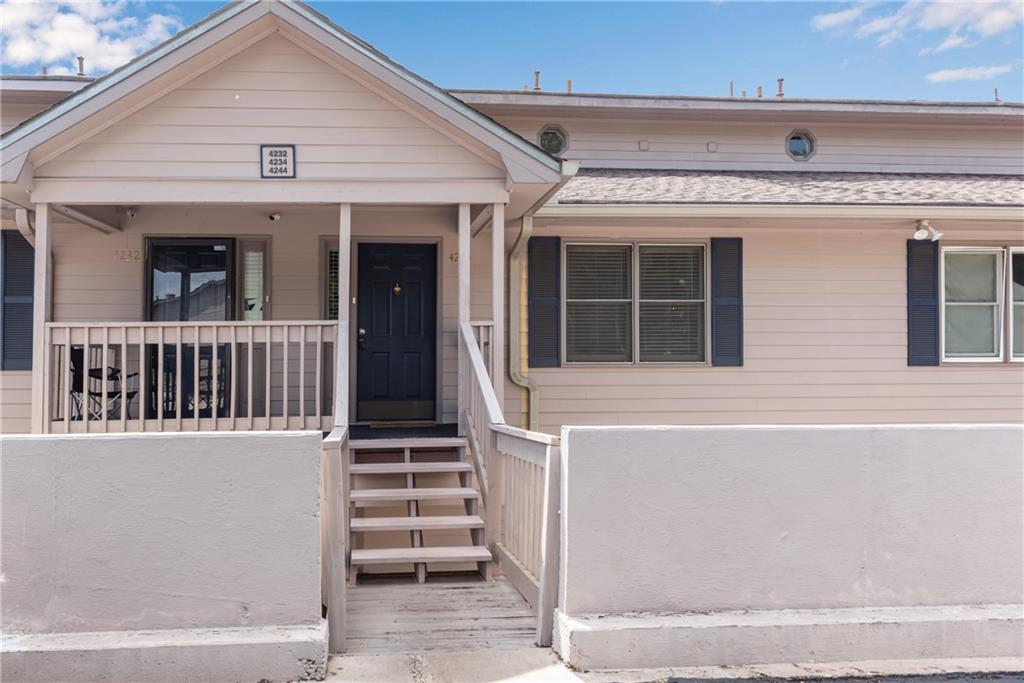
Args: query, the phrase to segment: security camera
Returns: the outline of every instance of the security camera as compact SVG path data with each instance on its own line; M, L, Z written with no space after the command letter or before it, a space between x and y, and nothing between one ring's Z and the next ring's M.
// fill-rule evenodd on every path
M134 207L129 207L126 211L126 213L127 217L133 219L136 217L137 213L137 209Z
M281 219L281 215L278 213L272 213L268 215L268 219L271 221L277 221Z

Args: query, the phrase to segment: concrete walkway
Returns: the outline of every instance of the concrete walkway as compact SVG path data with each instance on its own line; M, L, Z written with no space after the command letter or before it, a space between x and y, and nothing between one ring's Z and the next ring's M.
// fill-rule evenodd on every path
M983 680L1005 682L1023 680L1024 660L1012 658L991 658L866 662L823 664L789 664L742 667L711 667L590 672L574 672L565 667L550 650L531 647L518 649L489 650L485 649L466 652L426 652L418 654L397 654L332 656L329 661L327 681L337 683L681 683L685 681L728 680L812 680L847 681L882 680L890 682L923 683Z

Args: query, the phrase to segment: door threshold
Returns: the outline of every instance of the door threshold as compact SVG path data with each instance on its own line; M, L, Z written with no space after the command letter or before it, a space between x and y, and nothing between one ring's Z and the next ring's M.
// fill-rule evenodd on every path
M430 420L428 421L399 421L377 422L372 422L354 423L360 426L364 426L373 429L389 429L412 428L426 428L440 426L437 421Z

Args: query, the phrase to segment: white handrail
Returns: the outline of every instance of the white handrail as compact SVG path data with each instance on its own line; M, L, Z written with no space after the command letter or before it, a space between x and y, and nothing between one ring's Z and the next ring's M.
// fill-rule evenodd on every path
M488 375L487 370L474 333L472 324L464 321L461 325L462 342L466 349L471 371L471 376L480 394L487 412L487 417L490 424L505 424L504 417Z

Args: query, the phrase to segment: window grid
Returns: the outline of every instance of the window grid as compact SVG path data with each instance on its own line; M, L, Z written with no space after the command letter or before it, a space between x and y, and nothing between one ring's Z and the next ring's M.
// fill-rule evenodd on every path
M577 241L564 243L562 251L562 287L564 292L562 318L562 348L566 350L563 365L709 365L708 350L710 346L710 307L707 302L710 273L710 250L706 242L671 243L653 242ZM569 360L570 352L567 342L568 337L569 305L573 302L608 303L628 303L631 307L631 359L622 361ZM699 356L697 360L641 360L640 313L641 303L669 303L696 304L700 306L700 324ZM573 299L569 297L568 282L568 253L573 246L609 246L628 247L630 251L631 275L631 297L627 299ZM641 299L640 250L651 247L687 247L700 249L700 289L703 299Z
M941 299L940 319L941 357L943 363L965 363L1004 362L1004 341L1007 334L1004 328L1006 314L1004 309L1005 301L1007 267L1005 262L1007 251L1004 247L980 246L950 246L941 248L940 275L940 285L939 290ZM975 301L951 302L947 300L946 282L947 258L959 254L994 255L995 276L994 301ZM981 307L992 308L993 351L989 352L948 352L947 347L947 316L951 308L969 309Z

